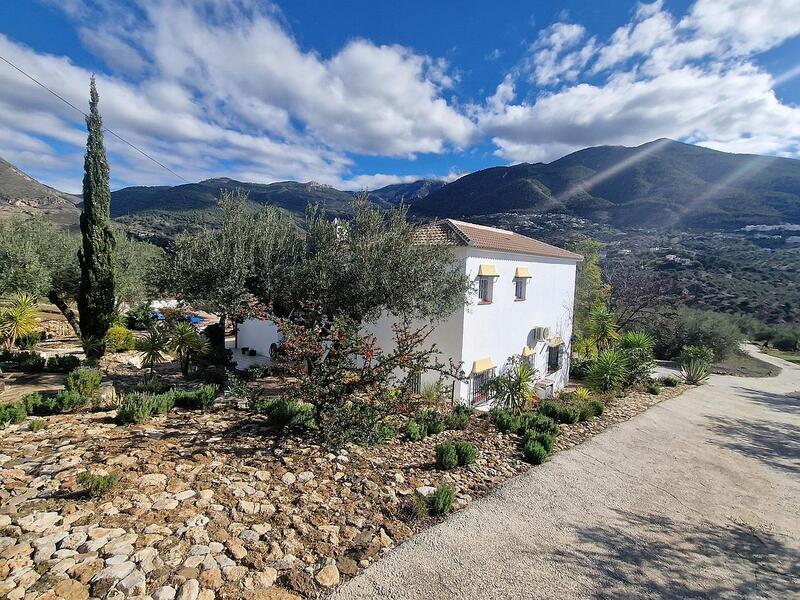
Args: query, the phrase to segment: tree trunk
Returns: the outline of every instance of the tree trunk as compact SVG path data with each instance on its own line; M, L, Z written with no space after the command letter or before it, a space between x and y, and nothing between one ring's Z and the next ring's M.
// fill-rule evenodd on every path
M226 315L224 312L220 317L218 323L220 327L221 331L221 348L224 352L226 345L226 332L225 334L226 326Z
M56 292L52 291L48 294L49 301L56 306L66 319L79 339L82 337L78 320L73 310L69 306L64 299L59 296Z

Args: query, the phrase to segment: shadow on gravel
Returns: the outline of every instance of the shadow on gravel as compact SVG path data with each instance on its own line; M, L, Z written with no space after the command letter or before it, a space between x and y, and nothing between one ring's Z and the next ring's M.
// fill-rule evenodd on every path
M720 526L705 522L700 523L678 522L661 515L616 511L618 518L607 525L577 528L577 542L557 552L555 558L565 570L588 574L594 582L593 598L631 598L635 597L733 599L749 597L788 598L800 592L800 554L769 533L736 523Z
M790 424L780 422L719 417L711 417L708 428L716 436L708 441L724 448L738 452L745 456L754 458L773 468L793 474L800 474L800 429Z
M749 388L738 387L733 389L744 397L769 409L792 414L798 414L800 411L800 390L789 394L781 394L766 392Z

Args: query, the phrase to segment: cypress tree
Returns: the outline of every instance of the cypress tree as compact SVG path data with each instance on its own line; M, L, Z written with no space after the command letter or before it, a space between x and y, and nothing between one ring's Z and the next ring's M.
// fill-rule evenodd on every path
M78 300L80 323L87 358L96 359L104 354L103 341L112 321L115 308L115 282L113 266L113 257L115 249L115 239L110 220L110 201L109 168L104 147L102 119L98 108L99 98L93 76L90 83L90 112L86 119L88 133L83 182L83 209L80 219L82 246L78 253L81 272L81 279Z

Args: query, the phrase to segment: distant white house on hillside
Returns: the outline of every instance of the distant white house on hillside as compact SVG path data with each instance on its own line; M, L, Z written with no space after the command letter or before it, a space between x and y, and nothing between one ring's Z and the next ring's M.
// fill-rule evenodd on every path
M449 359L462 364L467 380L443 382L455 400L472 405L487 404L482 392L483 384L498 373L513 356L529 362L539 375L538 394L545 396L562 389L568 381L570 349L573 321L576 267L582 256L510 231L447 219L420 227L419 243L445 244L453 247L456 259L475 286L475 293L463 307L435 327L428 341L435 343L445 362ZM271 321L249 320L239 326L238 343L265 355L280 342L280 333ZM387 351L392 344L391 315L386 315L365 329L375 335L380 345ZM415 386L438 380L438 372L418 374Z

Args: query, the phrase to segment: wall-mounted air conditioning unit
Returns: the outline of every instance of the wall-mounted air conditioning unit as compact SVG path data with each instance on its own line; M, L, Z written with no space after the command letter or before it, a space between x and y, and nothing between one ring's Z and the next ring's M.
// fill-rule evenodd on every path
M537 327L532 330L532 341L537 342L546 341L550 336L550 327Z

